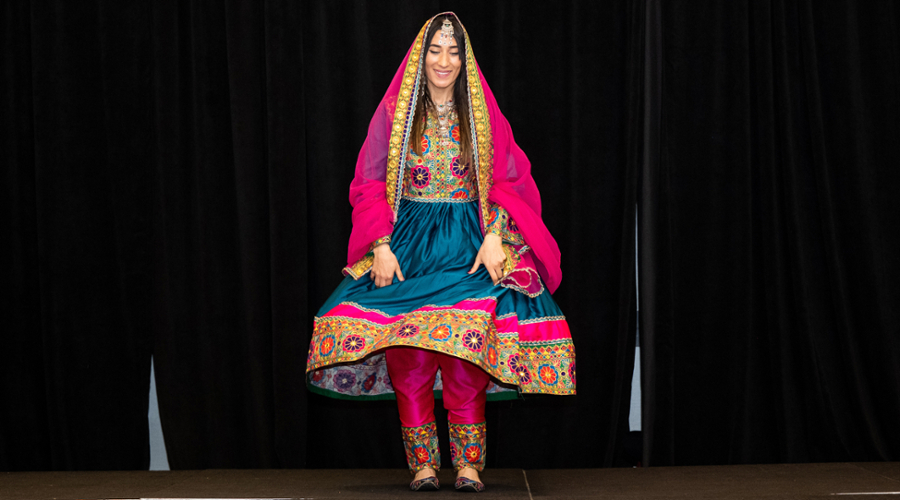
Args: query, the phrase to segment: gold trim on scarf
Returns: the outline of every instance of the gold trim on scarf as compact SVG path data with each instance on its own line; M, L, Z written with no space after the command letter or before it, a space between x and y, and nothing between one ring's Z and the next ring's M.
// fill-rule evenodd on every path
M396 222L399 210L399 203L402 192L403 169L405 161L418 92L422 77L421 70L424 59L421 56L424 37L434 18L431 18L421 29L415 40L415 44L406 65L393 118L387 161L386 184L386 199L393 212L393 222Z
M415 109L421 85L425 84L423 48L425 37L430 26L436 18L446 15L453 15L462 26L461 21L451 12L443 12L428 20L417 35L413 49L407 62L394 113L387 161L386 184L386 199L393 212L393 223L397 220L402 191L403 172ZM489 220L489 208L488 195L493 183L492 174L493 145L490 118L484 96L471 43L467 31L463 28L466 44L466 65L468 83L469 117L473 148L473 162L477 176L483 230L487 227Z
M470 125L473 143L473 158L478 176L479 195L482 219L482 227L485 231L490 221L488 195L493 183L492 172L493 147L489 113L483 96L482 87L468 34L464 28L467 50L467 70L468 74Z

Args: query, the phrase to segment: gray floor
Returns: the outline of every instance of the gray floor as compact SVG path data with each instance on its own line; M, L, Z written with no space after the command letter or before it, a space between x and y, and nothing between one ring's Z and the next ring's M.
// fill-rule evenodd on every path
M488 489L475 498L518 498L527 499L568 498L649 499L656 500L679 499L768 499L900 499L900 463L828 463L824 464L800 464L558 470L497 469L485 471L482 477ZM376 470L308 470L217 470L160 472L142 471L120 472L32 472L0 473L0 498L7 500L142 498L365 498L375 499L460 497L452 488L453 471L442 470L439 477L443 486L439 492L413 494L405 487L411 477L407 471L398 469Z

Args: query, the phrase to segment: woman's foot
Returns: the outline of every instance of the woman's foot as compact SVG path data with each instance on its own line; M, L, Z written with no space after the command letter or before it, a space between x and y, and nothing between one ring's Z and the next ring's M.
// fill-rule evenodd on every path
M433 468L427 467L417 472L413 480L418 480L423 479L429 477L436 477L436 473Z
M455 485L455 489L459 491L472 492L479 492L484 491L485 485L480 480L478 471L470 467L466 467L458 470L457 479Z
M430 468L426 468L417 472L413 480L410 484L410 489L414 491L435 491L439 489L439 483L434 469Z

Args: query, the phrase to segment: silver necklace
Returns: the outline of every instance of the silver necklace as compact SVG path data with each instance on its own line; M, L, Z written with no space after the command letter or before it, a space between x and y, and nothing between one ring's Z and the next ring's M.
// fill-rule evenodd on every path
M443 104L436 104L435 103L440 133L440 144L445 147L449 146L450 137L449 126L451 114L455 108L452 98Z

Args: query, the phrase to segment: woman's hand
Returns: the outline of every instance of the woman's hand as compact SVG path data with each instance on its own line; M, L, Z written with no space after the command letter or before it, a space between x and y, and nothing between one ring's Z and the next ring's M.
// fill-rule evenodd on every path
M506 256L502 248L502 238L496 234L490 233L485 236L484 241L479 251L474 264L469 274L476 272L480 264L483 264L490 274L490 275L495 286L503 276L503 269Z
M382 243L373 250L374 256L374 261L372 269L370 273L370 277L378 288L392 284L395 273L400 282L404 281L404 278L395 255L390 250L389 243Z

